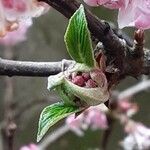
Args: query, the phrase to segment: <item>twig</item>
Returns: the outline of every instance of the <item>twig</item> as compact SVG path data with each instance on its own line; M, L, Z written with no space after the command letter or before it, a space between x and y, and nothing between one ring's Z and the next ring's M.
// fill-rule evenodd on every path
M69 131L69 127L66 125L64 125L58 128L53 132L46 137L40 145L39 143L39 149L42 150L47 149L45 148L49 146L48 145L52 144L54 142Z
M0 58L0 75L13 76L38 76L47 77L47 76L56 74L62 71L62 61L65 66L72 64L75 61L65 60L58 62L38 62L20 61L16 61L4 59Z
M104 131L101 144L102 144L101 148L102 146L102 150L106 150L107 148L107 144L108 146L109 139L113 130L113 128L115 120L114 121L111 115L110 117L108 113L107 118L109 127L107 128L109 129L104 130Z
M138 93L149 88L150 88L150 80L144 80L142 81L136 85L133 86L120 93L118 96L118 100L120 100L124 98L129 97Z
M38 105L46 104L50 102L50 100L45 98L46 99L42 98L44 99L38 99L30 101L26 103L21 106L18 106L17 110L15 111L15 115L14 116L16 120L19 120L26 111Z
M3 150L3 144L2 137L3 139L2 134L3 122L1 122L0 125L0 150Z
M13 78L11 78L5 77L5 86L6 84L4 99L4 118L5 126L3 128L3 138L4 146L5 148L3 149L9 150L13 150L14 140L14 134L16 130L17 127L15 122L14 120L14 116L13 103L14 105L13 98ZM12 59L13 57L13 53L10 47L6 47L4 53L4 57L8 59Z

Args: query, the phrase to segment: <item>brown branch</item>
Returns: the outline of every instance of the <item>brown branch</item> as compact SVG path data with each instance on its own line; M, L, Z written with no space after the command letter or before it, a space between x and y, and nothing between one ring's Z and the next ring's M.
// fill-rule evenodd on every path
M139 55L134 53L135 50L138 49L137 46L135 49L131 48L124 42L120 39L121 35L120 32L114 32L117 34L114 34L113 30L117 31L115 28L111 29L108 23L104 22L103 22L92 14L89 10L86 10L86 14L90 31L91 31L92 36L93 36L97 39L103 43L106 56L107 56L107 65L110 69L109 70L111 74L110 76L110 80L113 80L114 83L118 81L128 75L136 77L140 75L141 74L146 74L146 75L150 74L150 51L145 52L144 59L144 64L143 62L143 48L140 48L142 51L139 51ZM47 76L56 74L62 71L62 62L31 62L15 61L0 59L0 75L4 75L13 76L15 75L20 76L38 76L47 77ZM74 0L41 0L46 2L61 13L68 18L70 18L77 8L79 7L80 3ZM73 62L71 61L67 61L66 64L68 65ZM130 45L132 45L132 41L130 40L129 44ZM112 74L110 70L112 70L113 73ZM113 72L114 70L117 72Z
M124 57L125 57L124 52L126 48L124 46L123 42L116 36L108 23L102 21L91 13L90 11L86 9L86 13L88 24L89 30L91 31L91 35L94 36L97 40L102 42L104 46L107 51L106 52L108 56L110 56L112 57L109 57L109 61L111 61L113 60L116 67L119 68L120 72L124 72L123 67L124 69L123 65ZM78 2L74 0L41 0L39 1L44 1L57 10L62 14L69 19L73 14L79 7L81 3Z
M112 115L111 117L108 113L107 115L108 125L109 125L108 129L104 130L104 133L103 133L101 145L102 145L101 148L102 146L102 150L106 150L108 145L109 140L113 130L113 128L115 121L112 117Z
M143 59L143 55L140 51L139 54L140 54L138 58L136 58L133 52L132 48L128 47L133 45L133 41L127 37L127 35L121 32L122 31L115 28L116 27L110 28L113 26L111 25L110 25L106 22L102 21L94 15L88 10L86 8L86 15L88 23L88 26L92 36L93 37L99 41L103 43L106 56L107 56L107 65L111 66L110 68L113 70L117 70L117 72L112 75L111 76L111 80L115 80L113 82L119 81L121 79L128 75L136 77L143 73L145 74L149 74L150 70L149 72L150 65L148 64L150 61L146 56L145 61L145 62L148 61L149 62L145 64L143 69L143 64L141 60ZM77 0L40 0L38 1L43 1L47 3L62 14L67 18L69 19L73 14L79 7L81 3L76 1ZM126 43L122 40L119 38L123 38L126 42Z

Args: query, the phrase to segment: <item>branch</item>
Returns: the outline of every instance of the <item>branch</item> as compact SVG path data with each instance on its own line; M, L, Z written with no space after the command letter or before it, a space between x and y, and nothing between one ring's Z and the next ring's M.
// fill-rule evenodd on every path
M50 102L51 101L47 98L42 98L44 99L40 99L32 100L31 101L24 103L26 104L21 104L23 105L16 107L18 108L15 112L14 116L17 121L21 118L22 118L22 116L23 114L36 106L44 104L49 104Z
M124 72L123 67L124 62L123 64L124 56L125 58L124 52L126 49L124 46L124 44L120 39L119 37L115 35L113 31L110 27L110 25L106 22L102 21L91 13L90 11L86 9L86 13L88 24L88 26L92 36L94 36L96 40L97 39L102 42L104 46L107 51L107 55L110 56L111 60L108 61L114 60L113 61L117 68L119 68L120 72ZM80 3L75 0L40 0L38 1L43 1L47 3L58 11L62 14L67 18L69 19L73 14L79 7L81 3Z
M0 75L15 76L38 76L47 77L47 76L56 74L62 71L62 65L68 66L69 65L73 63L74 62L69 60L65 60L58 62L37 62L19 61L15 61L11 60L3 59L0 58Z
M5 77L5 86L4 103L4 118L5 126L2 128L3 132L3 137L4 149L11 150L15 149L14 148L14 140L15 132L17 128L17 126L14 119L14 110L12 106L13 106L14 102L13 100L14 96L13 91L14 91L13 78L11 78ZM9 47L5 47L4 53L4 57L8 59L12 59L13 57L13 52L11 48Z
M116 80L114 82L118 81L128 75L136 77L144 73L146 75L150 74L150 58L145 55L145 62L144 67L142 62L143 56L143 54L139 52L140 56L137 52L135 56L133 51L138 49L133 49L128 46L136 45L127 35L123 33L110 24L110 25L106 22L102 21L94 15L88 10L86 8L86 15L88 23L88 26L92 36L99 41L103 43L106 56L107 56L107 63L108 65L112 65L114 67L114 71L115 69L119 70L111 77L112 81L114 79ZM77 0L38 0L40 1L44 1L62 14L67 18L69 19L78 8L79 7L81 3L76 1ZM120 38L125 39L126 43L122 40ZM113 62L113 65L109 63ZM148 51L150 57L150 51L149 52Z
M130 97L136 94L149 88L150 88L150 80L144 80L139 83L125 90L118 95L118 100L121 100L127 97Z
M48 146L57 140L62 136L68 132L70 130L68 126L66 125L64 125L58 128L46 137L40 145L39 143L39 149L42 150L46 149Z
M150 73L150 52L149 50L145 51L144 60L144 64L143 61L143 48L143 44L142 46L140 45L141 50L139 52L139 48L137 48L138 43L134 44L135 47L131 48L118 37L121 37L121 31L113 27L113 30L111 29L109 24L105 22L103 22L92 14L89 10L86 10L86 14L88 22L88 25L92 35L93 36L97 39L102 42L104 46L105 54L107 57L107 65L108 67L109 65L112 70L118 70L115 72L111 73L109 77L109 82L110 80L112 84L117 83L122 79L128 75L132 76L137 77L142 74L149 75ZM0 59L0 75L4 75L13 76L15 75L20 76L36 76L47 77L47 76L56 74L62 71L62 62L31 62L15 61ZM39 0L46 2L61 13L68 18L70 18L77 8L79 7L80 3L74 0ZM128 40L128 43L131 47L132 43L133 45L132 40ZM73 62L71 61L66 61L66 65L68 65ZM122 38L128 39L126 35L124 34L123 34ZM135 53L134 50L138 50Z

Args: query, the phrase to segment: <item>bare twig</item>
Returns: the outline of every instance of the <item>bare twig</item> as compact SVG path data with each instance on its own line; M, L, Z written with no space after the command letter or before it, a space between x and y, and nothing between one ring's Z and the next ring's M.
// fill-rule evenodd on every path
M150 88L150 80L144 80L139 83L125 90L118 95L118 100L120 100L127 97L130 97L140 92L149 88Z
M115 120L112 118L113 117L108 114L107 116L108 124L109 125L108 129L104 130L103 136L102 139L102 143L101 141L102 146L101 144L102 149L102 150L106 150L107 148L107 144L108 146L109 139L113 130L113 127Z
M0 149L3 150L3 143L2 138L3 140L2 133L3 123L1 121L0 126Z
M33 108L38 105L46 104L50 103L50 100L46 98L44 99L45 98L41 99L38 99L30 101L22 105L23 106L18 106L15 112L15 116L14 114L16 120L19 120L25 112L32 108Z
M4 146L5 148L3 149L9 150L13 150L14 140L14 134L17 127L15 122L14 120L14 116L13 103L14 105L13 98L13 78L11 78L5 77L5 86L6 84L4 99L4 118L5 126L3 128L3 138ZM4 57L10 59L14 58L13 57L13 53L10 47L6 47L5 51L4 52Z
M39 143L39 149L42 150L46 149L48 146L57 140L62 136L68 132L69 131L69 127L66 125L64 125L58 128L53 132L46 137L40 145Z
M8 60L0 58L0 75L15 76L38 76L47 77L47 76L56 74L62 71L62 61L58 62L36 62L22 61L18 61ZM73 61L67 60L63 60L63 64L67 66L73 63Z

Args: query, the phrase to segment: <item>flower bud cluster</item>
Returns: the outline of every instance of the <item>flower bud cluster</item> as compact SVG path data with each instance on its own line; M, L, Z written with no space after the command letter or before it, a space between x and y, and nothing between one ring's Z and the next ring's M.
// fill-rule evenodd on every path
M92 88L98 87L98 85L95 81L91 79L90 73L86 72L82 73L83 72L80 72L76 73L72 73L70 77L71 82L81 87Z
M81 86L79 87L92 88L103 87L106 83L106 81L107 83L106 78L104 74L101 70L97 69L94 70L90 72L74 72L69 76L69 80L76 85Z

